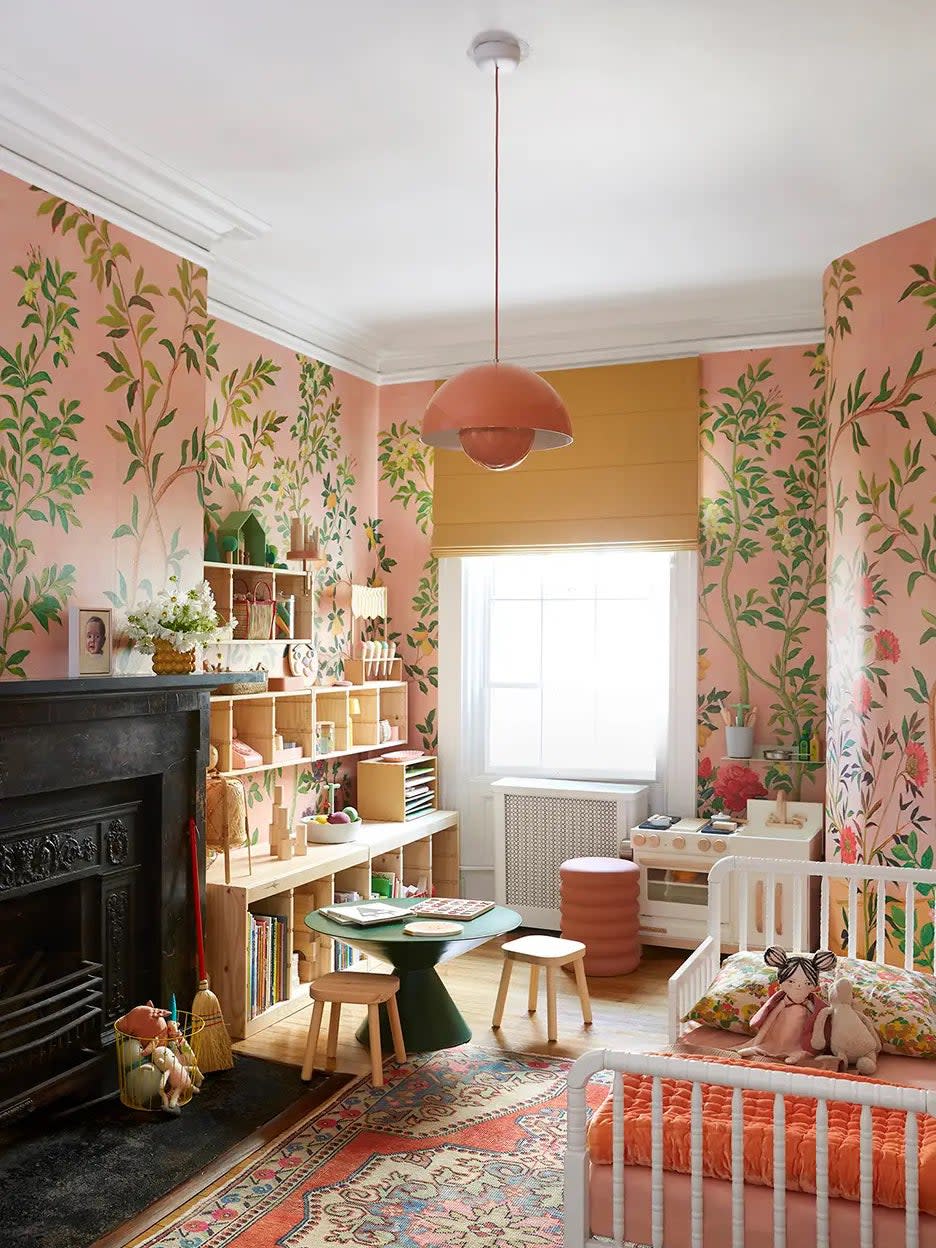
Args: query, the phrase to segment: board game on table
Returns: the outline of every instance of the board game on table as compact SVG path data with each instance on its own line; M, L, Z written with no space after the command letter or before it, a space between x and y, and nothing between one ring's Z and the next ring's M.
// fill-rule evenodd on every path
M494 908L495 903L491 901L433 897L419 901L410 911L412 915L468 921L478 917Z

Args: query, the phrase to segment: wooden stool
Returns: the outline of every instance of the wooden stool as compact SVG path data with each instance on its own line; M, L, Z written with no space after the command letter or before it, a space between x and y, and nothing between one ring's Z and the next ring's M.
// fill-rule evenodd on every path
M581 942L547 936L530 935L506 943L502 946L505 957L492 1023L493 1028L500 1028L514 961L530 963L528 1013L536 1013L539 970L542 965L546 968L547 1021L548 1041L557 1041L556 1002L556 973L558 968L572 964L585 1025L591 1025L592 1017L589 994L583 963L587 947Z
M328 974L310 983L310 996L314 1003L301 1075L303 1080L308 1080L312 1074L325 1003L331 1003L326 1051L326 1068L333 1068L337 1052L337 1039L342 1004L367 1005L368 1013L372 1082L375 1087L383 1087L383 1070L380 1033L379 1004L386 1003L395 1056L398 1061L405 1062L406 1056L396 998L400 980L394 975L345 971Z

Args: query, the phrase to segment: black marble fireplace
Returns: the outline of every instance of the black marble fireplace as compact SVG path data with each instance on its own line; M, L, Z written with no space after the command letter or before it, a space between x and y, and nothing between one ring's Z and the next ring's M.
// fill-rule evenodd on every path
M113 1023L130 1005L149 998L165 1004L175 992L180 1008L188 1008L196 987L193 899L187 822L192 813L201 829L209 726L209 692L218 676L105 678L0 683L0 1124L56 1099L100 1088L113 1071Z

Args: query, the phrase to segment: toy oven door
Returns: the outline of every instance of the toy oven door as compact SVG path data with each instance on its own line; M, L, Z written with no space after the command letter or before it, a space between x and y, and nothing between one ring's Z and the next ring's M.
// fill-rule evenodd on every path
M704 929L707 921L709 894L708 874L715 861L703 856L682 853L676 854L667 853L661 854L641 852L638 861L641 873L641 915L650 917L657 921L669 919L681 921L694 920ZM730 922L730 915L722 913L723 924ZM723 906L731 891L723 890Z

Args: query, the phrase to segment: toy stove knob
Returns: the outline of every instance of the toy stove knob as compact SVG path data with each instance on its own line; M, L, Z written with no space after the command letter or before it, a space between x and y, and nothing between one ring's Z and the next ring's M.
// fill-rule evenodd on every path
M686 843L684 836L675 836L672 843L674 849L678 849L680 850L685 849Z
M707 838L701 838L698 842L698 848L702 853L710 851L711 847L711 841Z
M658 847L660 844L660 836L656 834L652 834L647 837L647 844L652 847Z
M640 846L644 845L646 840L645 836L641 833L637 833L632 836L632 843L635 845Z
M712 847L716 853L722 853L726 851L727 846L725 841L720 839L713 842Z

